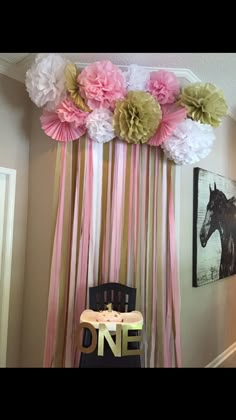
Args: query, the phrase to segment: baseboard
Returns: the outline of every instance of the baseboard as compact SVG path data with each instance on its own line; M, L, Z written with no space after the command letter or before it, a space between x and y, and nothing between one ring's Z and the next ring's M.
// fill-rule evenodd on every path
M213 360L206 366L204 367L209 368L215 368L222 364L224 360L225 360L232 354L236 351L236 342L230 346L223 352Z

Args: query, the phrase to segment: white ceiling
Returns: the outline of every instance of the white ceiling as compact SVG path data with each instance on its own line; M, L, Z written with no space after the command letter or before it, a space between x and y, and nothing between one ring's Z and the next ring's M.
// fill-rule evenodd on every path
M115 64L123 66L130 64L137 64L149 67L161 67L175 69L181 70L186 69L193 73L196 80L200 80L204 82L211 82L215 84L224 91L226 99L230 108L230 115L236 119L236 53L60 53L74 62L79 63L88 63L100 60L109 59ZM24 83L25 72L34 60L35 54L29 53L0 53L0 72L18 80Z
M19 63L23 60L28 56L29 56L29 53L0 53L0 58L8 64L15 64Z

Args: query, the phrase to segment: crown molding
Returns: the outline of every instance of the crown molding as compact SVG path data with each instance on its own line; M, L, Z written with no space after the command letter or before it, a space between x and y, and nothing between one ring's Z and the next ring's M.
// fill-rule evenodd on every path
M25 81L25 73L34 59L36 54L31 54L23 60L18 64L14 65L8 63L2 59L0 59L0 73L1 73L22 83L26 82ZM184 68L179 68L157 67L151 67L141 66L145 69L151 71L164 70L173 72L178 78L183 79L187 82L191 83L202 82L202 80L197 77L190 69ZM227 115L236 121L236 114L229 106ZM91 63L87 63L75 62L78 67L83 68ZM128 66L122 65L117 65L122 69L128 69Z

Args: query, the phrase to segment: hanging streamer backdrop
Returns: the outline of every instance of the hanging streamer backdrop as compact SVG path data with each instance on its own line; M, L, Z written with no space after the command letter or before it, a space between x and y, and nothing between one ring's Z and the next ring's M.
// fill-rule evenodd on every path
M88 306L88 288L105 282L118 282L137 288L137 309L144 315L145 341L145 366L181 366L179 289L178 285L172 184L174 175L173 161L179 165L193 164L209 155L215 139L214 129L220 125L228 110L223 91L211 83L192 83L181 87L175 73L163 69L155 71L132 64L123 71L109 60L98 61L87 65L82 69L59 54L39 54L26 74L26 87L32 101L43 110L41 117L41 127L48 136L59 142L56 167L54 211L55 231L52 256L44 362L44 366L78 366L80 357L75 339L82 311Z
M143 145L129 145L120 141L103 144L91 141L84 136L79 142L58 143L55 182L55 199L54 209L55 229L51 269L44 360L44 367L78 367L79 356L74 338L82 312L87 306L88 291L89 287L108 282L118 282L137 288L136 309L142 312L144 319L145 337L145 367L181 367L179 303L173 199L173 191L172 187L175 168L172 162L166 160L161 150Z

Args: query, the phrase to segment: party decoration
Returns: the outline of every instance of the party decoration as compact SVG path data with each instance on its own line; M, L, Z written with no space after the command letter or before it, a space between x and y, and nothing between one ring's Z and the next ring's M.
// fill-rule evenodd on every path
M227 105L222 91L218 89L215 85L208 83L205 84L201 83L196 83L189 86L184 87L180 96L179 103L187 108L188 114L193 120L198 121L204 124L209 124L214 127L218 127L221 122L221 117L225 116L227 112Z
M215 139L215 135L213 129L210 125L204 124L194 121L187 119L179 124L176 128L174 132L162 145L163 150L169 159L173 160L177 164L183 165L188 164L192 164L206 157L210 152L213 143Z
M96 109L91 113L88 116L86 121L86 125L90 139L91 139L100 143L105 143L115 138L115 133L113 127L113 116L112 112L107 109L99 108L101 109Z
M125 83L124 78L122 73L117 66L113 65L110 61L101 61L89 65L80 73L78 77L78 81L81 87L81 93L83 97L87 100L88 106L93 109L98 108L114 108L115 102L125 96Z
M61 120L57 112L50 112L44 109L43 115L40 117L42 128L48 136L55 140L63 142L71 141L75 140L84 135L86 130L84 126L79 126L74 123L69 122L65 120Z
M186 109L182 107L178 107L174 104L171 105L164 105L161 107L162 113L162 119L160 123L157 131L153 137L149 140L148 144L152 146L158 146L162 144L168 137L170 137L173 132L178 124L183 121L186 117L187 113Z
M32 67L27 71L26 76L26 87L30 97L33 102L39 107L47 106L47 109L53 110L60 101L65 95L65 80L64 73L66 62L60 55L55 54L43 55L38 56L35 61Z
M85 103L79 92L79 85L77 81L78 75L79 75L79 71L75 65L71 63L68 63L65 69L66 86L71 98L77 107L83 111L87 112L91 112L91 110Z
M114 123L115 131L118 137L130 143L146 143L155 132L161 120L161 110L160 106L152 96L146 92L130 91L125 99L117 102L114 112Z
M154 147L161 147L168 158L181 165L195 163L209 154L215 138L214 129L222 123L222 118L227 115L227 104L223 92L211 83L192 83L182 87L174 72L164 70L152 71L147 68L134 64L129 65L123 70L108 60L99 61L90 64L81 69L76 64L69 62L57 54L39 54L31 68L26 73L26 88L32 101L39 107L43 108L43 114L41 118L41 125L44 132L55 140L64 142L80 139L86 132L91 141L102 143L117 140L131 144L144 144Z
M56 113L58 114L59 119L63 122L67 122L73 124L74 127L82 127L83 125L83 130L87 131L86 130L85 127L85 123L87 118L89 114L80 110L80 109L76 107L72 100L70 98L66 98L65 100L60 103L56 109Z
M141 66L135 65L133 64L128 67L127 71L124 72L124 76L126 84L126 87L127 91L145 91L146 89L147 82L149 78L149 71Z
M180 89L178 80L174 74L163 70L158 71L150 73L150 78L147 84L147 88L148 92L152 94L160 104L173 103L179 93Z

